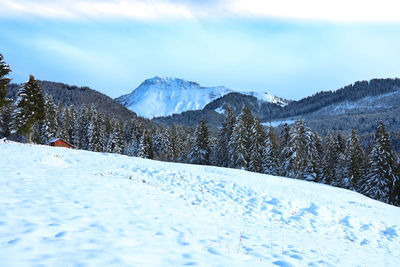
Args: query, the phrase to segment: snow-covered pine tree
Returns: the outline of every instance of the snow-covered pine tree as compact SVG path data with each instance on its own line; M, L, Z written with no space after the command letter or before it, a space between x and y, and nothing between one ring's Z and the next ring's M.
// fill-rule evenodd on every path
M78 114L76 109L74 105L70 105L68 108L68 112L69 116L65 118L63 127L63 131L64 131L67 133L66 140L72 144L77 147L77 144L76 146L75 141L77 139L75 136L76 132L75 131L75 124L79 123L78 122Z
M172 161L173 155L172 147L169 141L168 136L168 131L167 127L157 130L153 137L153 152L156 158L167 161Z
M102 150L104 146L103 141L103 136L101 124L102 124L101 117L97 110L94 108L92 108L90 122L89 120L88 131L88 143L89 141L88 148L89 150L98 152L102 151Z
M178 156L177 161L181 162L185 162L189 163L190 158L189 156L192 151L192 149L194 145L194 132L192 128L188 128L183 126L177 126L178 140L177 144L178 146L179 155Z
M28 138L29 143L33 142L32 141L32 127L36 121L43 121L45 118L45 105L43 96L41 91L41 87L35 79L33 75L31 75L28 81L24 83L22 87L18 91L16 103L16 107L15 111L13 115L14 125L14 130L18 133L23 135Z
M152 142L150 134L146 129L139 140L139 145L137 155L139 157L149 159L153 159L153 155Z
M311 150L308 152L312 154L314 153L313 158L312 165L313 177L313 181L317 182L321 182L323 179L323 165L322 161L323 155L323 149L322 140L320 136L315 132L312 132L311 137L313 141L311 142L315 144L315 152Z
M183 128L182 126L178 126L174 124L169 128L167 136L168 138L168 142L171 146L172 158L173 161L183 161L186 157L185 149L189 144L191 147L191 134L187 133ZM189 154L191 152L191 148L190 147L190 151Z
M243 136L244 136L243 131L243 129L239 126L238 121L235 126L234 130L229 143L229 151L228 155L229 155L228 167L230 168L243 169L247 169L248 163L246 160L247 156L247 154L246 156L247 151L244 145Z
M0 107L0 138L5 137L9 137L11 134L12 129L12 125L13 119L12 119L14 108L12 101L10 101L2 107Z
M88 128L90 121L91 116L90 113L90 108L83 104L80 108L78 113L77 116L77 120L75 124L74 125L74 133L73 135L74 139L73 144L78 147L77 148L85 150L88 150L89 141L88 136L89 138L88 132Z
M365 174L364 172L365 156L364 150L361 146L358 135L353 127L351 134L348 139L345 154L345 166L343 179L339 182L338 186L343 187L341 188L346 188L357 191L359 190L361 180L362 180Z
M57 132L59 128L58 123L57 117L58 117L57 111L57 107L54 102L53 98L51 95L47 95L44 97L45 105L45 109L46 117L44 121L40 124L40 139L42 144L46 144L53 139L57 137Z
M283 128L279 136L279 143L278 141L279 149L279 161L281 166L280 167L280 171L279 175L283 176L290 177L290 172L287 168L288 160L290 156L291 153L289 148L290 136L291 129L288 123L283 123Z
M400 157L397 153L395 156L397 158L396 171L395 170L396 175L399 179L395 183L393 193L393 204L399 206L400 206Z
M210 148L209 133L208 128L204 119L201 119L196 128L194 135L194 145L192 149L192 151L189 156L190 163L195 164L207 165L211 163L209 162L211 149Z
M251 138L252 136L251 148L251 152L249 166L249 170L254 172L263 173L264 169L264 159L263 155L265 151L265 142L267 137L263 126L262 126L260 121L258 117L256 117L253 124Z
M216 162L217 166L227 167L228 166L229 158L229 143L233 133L235 127L236 121L235 115L234 114L231 108L228 106L225 111L225 117L220 130L218 134L218 139L216 149Z
M399 178L396 171L397 166L397 161L391 148L391 143L388 134L382 121L380 121L376 131L374 145L370 153L370 166L368 178L363 185L363 193L364 193L372 198L391 204L396 204L397 198L395 191L395 187L399 181Z
M167 128L162 132L163 148L163 152L165 160L169 161L173 161L174 157L173 145L172 145L168 136L169 132L170 134L169 128Z
M113 121L111 119L108 114L105 114L104 118L103 119L103 126L102 124L103 132L103 151L110 152L112 152L112 148L113 144L112 141L114 129Z
M124 142L123 133L122 122L118 122L116 121L113 123L114 127L114 128L111 139L109 140L110 144L109 152L115 153L122 154L124 150Z
M338 159L339 153L336 142L335 143L335 138L332 134L328 134L325 140L324 151L323 157L322 160L323 176L322 183L327 184L329 185L334 184L335 181L337 176L336 172L338 163Z
M317 181L319 177L320 166L318 166L318 162L320 162L319 154L317 148L317 142L318 136L314 133L310 129L305 127L301 118L300 121L296 122L293 128L291 129L290 140L288 145L285 149L284 153L286 157L283 166L287 171L289 176L294 177L298 179L304 179L308 180Z
M62 108L62 110L61 114L58 115L62 117L62 123L60 131L60 137L67 141L68 142L72 143L71 140L70 130L72 126L72 122L69 110L70 109L66 106Z
M272 126L270 125L268 129L268 130L265 142L265 148L263 154L263 172L266 174L275 175L279 175L280 173L280 163L278 145L277 139Z
M11 71L9 65L5 63L3 59L3 56L0 52L0 108L5 105L8 103L6 102L11 102L6 100L7 89L7 85L11 80L11 79L6 77Z
M252 129L254 121L253 117L250 110L247 106L244 106L241 113L238 118L229 144L229 152L230 158L228 166L232 168L235 168L248 170L249 168L252 145Z
M136 122L137 121L133 119L129 121L128 122L125 126L126 146L125 144L124 154L130 156L136 156L138 148L139 142L138 137L139 139L139 128Z
M40 144L41 142L41 123L38 121L36 121L33 126L32 129L32 142L36 144Z
M345 139L339 131L338 133L334 138L337 154L337 163L335 172L336 174L335 178L332 183L332 185L339 187L342 185L344 177L347 175L345 175L346 163L346 158L345 154L346 150L346 137Z

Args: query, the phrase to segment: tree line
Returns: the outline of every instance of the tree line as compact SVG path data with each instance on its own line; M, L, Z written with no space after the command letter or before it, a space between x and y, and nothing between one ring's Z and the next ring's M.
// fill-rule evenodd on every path
M373 143L367 151L361 146L359 136L354 128L349 136L344 136L341 132L330 133L322 137L306 126L302 120L297 121L291 128L287 123L279 131L271 126L265 128L246 105L237 117L229 106L226 110L222 125L215 134L210 132L204 119L199 122L195 129L176 125L168 126L147 126L135 117L129 120L122 120L110 114L104 114L93 106L57 105L50 95L43 96L40 85L32 75L18 90L16 101L6 100L6 86L10 79L6 77L10 70L0 53L0 136L15 140L45 144L57 137L61 137L78 148L92 151L116 153L152 159L235 168L261 173L288 177L316 182L353 190L389 204L400 205L400 170L398 157L392 150L391 143L383 121L378 124Z

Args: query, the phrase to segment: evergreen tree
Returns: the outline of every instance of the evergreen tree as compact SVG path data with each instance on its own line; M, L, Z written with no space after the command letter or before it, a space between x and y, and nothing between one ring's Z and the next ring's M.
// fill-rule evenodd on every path
M122 124L123 123L114 121L113 126L114 124L113 131L110 137L109 138L107 147L106 151L113 153L115 153L122 154L124 150L124 146L123 129Z
M396 187L399 181L399 177L396 170L397 161L391 149L391 143L384 125L382 121L381 121L376 131L375 140L374 145L370 154L370 169L368 177L363 187L363 192L373 198L387 203L394 204L398 201L396 194Z
M169 132L167 128L163 128L161 129L156 131L155 135L153 137L153 154L156 156L154 157L163 160L168 161L172 161L173 158L173 154L172 147L169 141L168 136Z
M71 139L72 139L72 133L71 129L73 124L71 116L70 110L68 107L64 107L62 110L61 114L58 115L61 116L62 116L62 123L60 131L60 137L67 141L71 143L73 143Z
M243 169L247 169L248 167L248 163L245 158L248 158L246 147L244 145L244 135L243 130L238 123L235 126L231 139L229 143L229 158L228 167L230 168Z
M58 116L57 112L57 108L51 95L46 95L44 99L45 101L45 109L46 117L44 121L40 125L40 139L42 144L45 144L57 137L58 126L58 122L57 118Z
M16 109L13 115L14 123L14 130L18 133L28 136L29 143L33 142L32 141L32 127L36 121L43 121L45 118L45 105L43 96L41 92L41 87L31 74L29 79L20 89L17 96Z
M288 175L299 179L303 179L315 181L318 181L320 173L320 166L317 165L320 161L317 145L318 139L319 137L308 128L305 127L303 121L301 120L296 122L293 128L291 129L290 140L288 145L285 149L284 153L286 157L283 166L287 171Z
M261 124L261 123L258 117L255 118L252 130L252 134L251 153L249 165L249 170L254 172L263 173L264 169L263 163L264 160L263 155L265 151L265 147L266 135L264 128Z
M396 177L398 177L397 181L395 181L393 193L393 204L399 206L400 206L400 156L398 155L396 155L397 161L396 173Z
M246 105L242 110L242 111L237 120L231 139L229 143L229 150L230 158L228 166L234 168L243 169L248 170L249 168L251 153L252 153L253 127L254 120L250 110Z
M77 116L77 123L75 123L74 128L74 141L73 143L79 148L84 150L88 150L89 142L89 127L91 116L91 109L84 104L80 107L79 112Z
M364 163L365 157L363 148L362 148L357 134L355 129L353 128L350 136L347 143L345 154L345 160L344 179L337 185L343 188L346 188L354 190L358 190L360 185L361 179L363 179L364 173Z
M11 135L12 127L12 119L14 107L12 102L10 100L10 102L6 104L2 107L0 107L0 137L8 137Z
M195 164L207 165L211 162L209 162L211 149L210 150L209 133L208 128L204 119L202 119L197 126L195 131L194 138L194 146L191 153L190 154L189 159L190 157L190 163Z
M153 153L152 142L150 134L146 129L145 131L141 137L140 137L138 150L137 155L139 157L149 159L153 159Z
M231 139L235 127L236 121L236 119L234 114L231 108L228 106L225 111L225 117L220 130L218 134L218 139L216 149L216 157L217 163L216 161L217 166L227 167L228 166L229 158L229 143Z
M290 134L291 130L289 124L287 123L283 123L283 128L279 137L279 143L278 141L279 149L279 161L282 166L281 166L279 175L284 176L290 177L290 172L287 168L288 164L288 161L291 155L291 152L289 148L290 139Z
M103 120L103 126L102 124L103 130L103 151L110 152L112 152L113 141L114 127L112 121L109 116L110 115L106 114Z
M267 136L265 142L265 148L263 154L263 172L266 174L275 175L279 175L280 173L280 163L278 145L277 139L274 132L273 127L270 125L268 129Z
M8 64L6 64L3 60L3 56L0 52L0 108L5 105L10 101L8 101L6 100L7 88L7 84L12 80L9 78L4 77L7 76L11 71Z
M334 184L336 180L337 175L336 172L337 169L339 152L334 138L332 134L328 134L325 141L325 146L322 163L323 171L323 178L322 182L329 185Z
M77 145L75 142L77 139L76 135L75 126L78 122L78 114L76 109L74 105L70 105L68 109L66 109L68 112L68 117L66 116L64 121L63 130L64 131L66 140L72 144L77 147Z
M344 139L340 132L339 131L336 137L336 142L335 142L337 147L337 151L344 154L346 149L346 145L345 138Z
M91 117L88 127L88 136L89 134L88 143L89 141L88 148L89 150L98 152L102 151L102 150L104 146L103 141L103 136L101 124L102 124L101 117L98 113L98 111L94 108L92 108Z
M179 154L177 160L181 162L189 162L190 158L189 156L192 151L192 149L194 145L194 133L192 129L181 126L177 126L178 134L178 144L177 142Z
M136 156L137 154L139 142L138 138L140 138L139 130L140 130L138 126L136 121L133 119L126 124L125 130L126 134L125 133L126 139L126 145L124 150L124 154L130 156ZM107 128L106 126L105 129Z
M335 176L333 182L332 180L332 185L340 187L343 186L344 177L346 177L346 174L345 174L347 162L346 161L346 149L347 151L345 138L342 136L340 132L336 135L335 141L334 139L337 153L337 162L335 170Z
M323 178L323 160L322 162L323 154L323 149L321 137L316 133L312 131L311 135L312 141L312 145L313 143L315 147L315 151L312 149L309 150L309 153L311 153L313 159L311 163L312 167L313 177L313 181L318 182L322 182Z

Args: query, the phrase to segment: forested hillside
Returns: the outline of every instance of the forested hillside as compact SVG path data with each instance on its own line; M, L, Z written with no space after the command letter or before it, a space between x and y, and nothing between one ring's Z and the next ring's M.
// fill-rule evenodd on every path
M109 113L121 119L128 120L136 116L136 114L117 102L111 98L99 92L88 87L83 87L73 86L62 83L46 81L38 81L43 91L43 95L51 95L55 103L65 106L73 105L79 107L83 105L92 106L92 105L104 113ZM7 88L7 97L15 100L19 89L22 85L13 83L15 84L9 84Z
M323 91L297 101L291 101L287 106L281 106L271 103L262 102L253 97L237 93L231 93L213 101L206 106L202 111L196 111L189 113L184 113L166 117L155 118L155 121L167 124L177 123L189 126L193 126L193 121L199 122L202 117L206 118L210 127L218 127L222 116L222 112L216 112L216 110L225 110L227 106L230 106L236 115L239 113L244 106L248 107L254 115L259 117L263 123L274 120L285 119L293 117L303 117L315 113L313 117L308 119L318 119L316 111L332 106L339 105L344 102L351 103L369 97L373 97L399 91L400 87L400 79L395 79L374 79L370 81L360 81L334 91ZM384 112L396 108L400 103L400 98L397 98L397 105L384 105L377 109L377 108L361 111L365 118L369 113ZM324 129L325 132L330 128L334 131L334 125L339 125L335 123ZM394 117L394 113L390 112L384 117ZM349 127L358 127L355 123ZM352 114L357 114L361 112L352 112ZM375 127L369 124L368 127ZM396 129L400 126L396 124ZM342 128L348 128L346 125ZM373 124L376 125L376 120Z

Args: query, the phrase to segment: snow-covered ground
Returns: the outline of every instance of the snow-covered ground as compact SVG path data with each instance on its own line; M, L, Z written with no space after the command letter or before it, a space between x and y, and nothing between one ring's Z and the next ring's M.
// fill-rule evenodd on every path
M117 155L43 146L0 142L0 266L107 266L111 265L162 266L196 265L205 266L274 266L400 266L400 208L378 202L353 192L324 185L230 169L160 162Z

